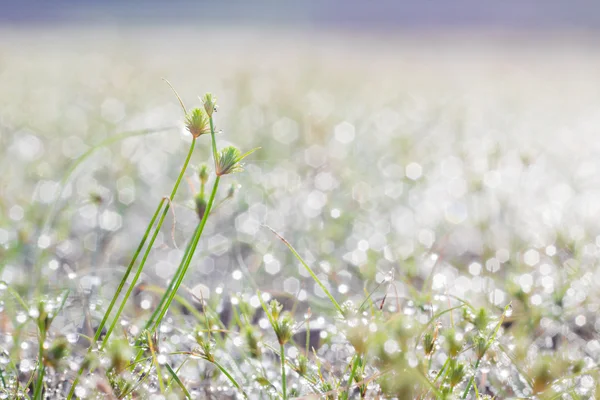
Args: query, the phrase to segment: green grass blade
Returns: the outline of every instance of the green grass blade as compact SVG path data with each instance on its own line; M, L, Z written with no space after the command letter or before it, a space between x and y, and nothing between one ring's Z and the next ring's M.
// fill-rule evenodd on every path
M227 377L230 381L246 398L248 397L246 393L238 382L233 377L221 364L216 361L211 362Z
M187 399L191 399L191 395L190 394L187 390L182 382L179 378L176 373L169 364L170 363L166 363L165 366L169 373L172 377L174 381L178 384Z
M274 230L267 225L263 225L267 228L273 232L288 248L296 258L304 267L311 276L315 282L319 285L324 292L329 298L332 303L342 316L344 316L343 310L339 304L330 292L319 279L314 272L297 252L291 244L284 238Z

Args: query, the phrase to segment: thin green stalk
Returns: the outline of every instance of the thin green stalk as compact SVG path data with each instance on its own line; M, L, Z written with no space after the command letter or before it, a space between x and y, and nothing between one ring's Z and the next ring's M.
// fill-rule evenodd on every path
M170 292L175 284L180 272L181 268L188 256L193 242L199 231L200 224L198 224L191 239L188 243L179 266L175 274L171 280L166 290L163 294L159 303L155 309L151 316L145 324L144 329L149 329L163 308L165 302L167 298L166 294Z
M433 384L425 375L420 369L416 369L417 373L417 375L423 383L425 383L430 389L434 394L436 399L438 398L442 398L442 395L439 389L433 385Z
M161 322L169 307L175 295L181 284L193 257L196 248L205 226L213 204L219 184L220 178L221 177L217 176L213 185L213 188L204 214L196 235L191 245L189 253L180 271L176 271L177 280L169 292L166 292L163 297L167 297L163 307L151 330L154 331Z
M43 381L45 370L43 359L43 351L44 351L43 347L45 340L46 335L44 330L40 326L39 350L39 361L38 359L39 366L38 375L34 393L34 400L41 400L43 391Z
M134 255L118 287L116 292L111 301L96 331L90 347L87 352L90 353L92 349L92 345L97 342L116 302L126 282L126 281L132 270L136 260L140 253L154 224L165 201L164 197L159 204L154 214ZM78 382L80 377L84 370L84 366L82 365L79 370L69 393L68 399L71 399L74 393L75 388Z
M353 383L357 368L360 363L360 356L357 354L355 357L352 369L349 378L347 388L345 392L342 396L342 400L346 400L348 399L353 386Z
M280 350L279 350L281 362L282 387L283 400L287 400L287 382L285 370L285 354L284 343L278 338L280 342ZM277 335L276 321L269 309L262 298L262 295L260 291L257 290L258 298L264 311L268 318L271 325Z
M509 358L512 363L512 364L520 374L522 379L524 379L527 383L530 389L534 388L533 387L533 383L532 379L528 376L519 364L514 358L514 355L510 354L507 348L500 344L498 346L501 351L505 354L505 356Z
M215 365L230 381L236 388L241 391L243 395L247 398L247 394L245 392L239 384L227 370L220 364L216 361L211 361L211 363Z
M140 253L143 248L151 230L165 202L164 197L160 202L149 224L148 225L143 237L137 248L135 253L127 268L125 273L106 311L98 327L94 336L94 343L98 340L101 335L102 329L105 325L117 300L125 285L126 281L130 274Z
M26 313L29 309L29 307L27 304L19 294L19 293L12 288L6 281L0 281L0 284L4 285L9 293L18 301L23 308Z
M32 385L34 378L35 375L33 374L32 373L28 381L23 386L23 388L28 388ZM17 383L15 386L14 398L19 398L18 394L19 390L19 382L17 379ZM27 399L31 399L26 393L25 395Z
M310 318L307 318L306 321L306 337L305 350L307 357L310 353Z
M167 214L171 203L177 191L181 181L184 175L194 150L196 139L193 137L188 153L176 182L169 197L169 200L165 206L163 213L157 225L153 236L147 247L142 260L133 279L117 313L114 318L110 328L107 332L102 343L102 347L105 345L118 320L127 301L140 275L150 251ZM159 212L166 200L162 198L159 204L131 261L119 285L103 318L94 335L94 341L98 340L114 306L127 280L140 253L155 222ZM74 394L75 388L84 369L83 365L79 370L69 392L67 399L71 400ZM93 347L91 345L87 352L89 353Z
M478 358L474 367L473 375L471 377L468 382L467 386L464 391L462 396L461 399L465 400L473 384L475 377L476 373L477 374L480 363L483 357L483 356L479 358Z
M155 365L156 370L160 389L161 394L165 393L164 381L163 383L162 373L159 362L158 362L151 337L149 333L147 333L147 337L149 349L150 349L153 361Z
M440 370L437 374L435 378L434 379L433 383L435 384L445 370L451 358L449 357L447 357L445 362Z
M343 310L339 304L335 299L330 292L319 279L314 272L297 252L291 244L274 230L270 226L264 225L271 231L285 244L296 258L304 267L311 276L315 282L319 285L324 292L329 298L332 303L342 316L344 316Z
M218 157L216 143L216 139L215 135L214 124L212 116L210 116L209 119L210 126L211 132L211 139L213 156L215 167L215 173L218 169L217 170Z
M466 399L467 396L472 386L479 367L480 363L488 349L489 349L494 341L499 330L505 318L507 311L513 306L509 303L505 308L503 313L500 318L499 321L494 330L488 339L486 346L482 354L478 358L474 367L474 371L461 398L462 400Z
M150 357L145 357L138 360L132 362L123 368L123 372L124 371L133 367L137 366L139 363L150 360L152 359L151 355Z
M431 354L428 358L428 367L426 373L427 375L431 369L432 365L432 358L433 358Z
M187 390L182 382L177 375L177 374L167 362L165 366L170 374L171 374L172 378L179 386L187 399L191 399L191 395L190 394Z
M285 354L284 345L280 343L280 354L281 364L282 382L282 386L283 400L287 400L287 382L285 368Z
M129 390L125 393L121 395L120 394L119 400L123 399L127 399L131 397L129 396L136 391L151 375L149 373L142 375L142 376L135 385L127 384L128 385L124 387L126 388L129 387Z
M165 204L164 210L151 239L147 247L141 262L131 283L114 318L112 323L103 340L101 348L105 346L110 336L116 325L128 299L135 287L147 259L164 221L168 213L172 201L175 195L189 163L195 145L196 139L194 138L191 143L189 151L183 166L171 193L169 197L169 201Z
M0 379L2 383L3 388L6 388L6 382L3 374L1 368L0 370Z
M364 306L366 303L367 305L368 300L370 300L372 296L379 288L385 281L384 279L382 282L378 283L376 287L370 292L358 308L359 313L360 312ZM364 289L366 294L366 286Z
M419 340L417 340L414 347L415 349L417 348L419 344L421 339L426 331L433 322L439 320L439 318L445 314L453 311L462 307L462 305L452 307L439 312L432 316L432 318L425 324L421 330L421 331L418 336Z
M204 317L200 311L186 300L186 299L179 295L175 295L174 300L176 302L187 310L192 315L200 322ZM165 289L161 288L157 286L145 286L143 290L162 295L165 293ZM143 328L146 329L148 328Z
M125 307L127 301L133 291L142 271L151 249L160 231L160 228L168 212L169 204L166 204L164 211L154 232L143 257L129 286L108 330L102 341L100 348L104 348L107 343L109 338L117 324L120 316Z
M480 399L479 390L478 392L477 384L475 384L473 385L476 397L476 399Z
M265 313L266 314L271 325L273 327L275 326L275 322L267 306L262 297L262 294L259 289L257 292L257 296Z
M176 293L179 288L193 257L196 248L212 208L216 195L221 176L217 175L214 182L210 197L200 223L195 233L188 252L183 258L184 263L179 266L169 287L161 299L160 304L162 305L160 313L155 321L151 330L154 331L161 322L169 307ZM216 139L212 115L209 118L211 133L211 142L216 173L218 158L216 144Z

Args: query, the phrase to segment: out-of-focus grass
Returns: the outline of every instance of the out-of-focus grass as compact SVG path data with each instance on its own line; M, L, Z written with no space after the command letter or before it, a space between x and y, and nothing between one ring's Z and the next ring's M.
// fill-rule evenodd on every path
M288 364L286 395L374 396L381 392L401 398L426 398L478 393L504 398L530 396L589 398L598 379L598 267L600 224L599 53L583 38L558 41L427 36L363 36L346 32L304 34L288 31L174 29L4 31L0 51L0 278L5 284L0 292L0 344L4 394L26 389L36 375L38 346L39 300L57 307L66 288L72 292L47 332L48 364L45 385L48 396L64 394L83 360L84 352L158 201L169 193L189 143L177 103L161 78L169 78L189 106L201 105L196 96L211 90L221 104L216 119L219 148L231 143L243 148L262 147L235 178L239 186L234 197L215 210L178 297L154 345L148 347L149 368L167 361L160 381L153 372L140 381L135 374L117 374L131 361L116 340L77 393L80 397L135 393L143 397L159 391L159 386L186 387L193 396L236 396L234 380L252 397L277 397L281 393L281 362ZM189 171L190 188L182 187L174 200L176 226L171 214L156 242L134 298L121 322L123 334L135 338L164 290L197 223L193 199L199 185L195 172ZM294 334L283 358L261 308L256 289L278 299L295 318ZM289 241L343 308L344 319L291 252L263 225L272 227ZM210 159L211 148L206 140L193 155L194 166ZM124 132L164 129L160 131L110 142ZM78 164L79 157L102 142L102 146ZM434 344L425 355L423 338ZM502 314L512 301L512 312Z

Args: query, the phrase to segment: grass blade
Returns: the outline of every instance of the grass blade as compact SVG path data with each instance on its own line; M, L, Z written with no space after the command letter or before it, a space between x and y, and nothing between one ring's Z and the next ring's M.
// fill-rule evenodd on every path
M311 276L315 282L316 282L329 298L332 303L342 316L344 316L344 313L341 307L330 292L319 279L314 272L303 259L289 242L274 230L267 225L263 225L274 233L288 248L296 258L304 267Z
M174 381L178 384L187 399L191 399L191 395L190 394L187 390L182 382L179 378L176 373L169 364L170 363L166 363L165 366L169 373L172 377Z

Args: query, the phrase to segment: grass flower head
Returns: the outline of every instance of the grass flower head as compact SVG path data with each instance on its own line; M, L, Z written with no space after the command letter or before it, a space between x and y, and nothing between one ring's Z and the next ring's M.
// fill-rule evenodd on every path
M216 167L216 172L217 176L225 175L243 171L243 165L241 162L244 158L251 154L259 148L253 149L243 154L241 154L240 150L233 146L229 146L223 149L218 153Z
M195 108L185 116L185 124L187 129L195 139L204 134L207 134L211 132L210 127L209 120L206 114L201 108Z

